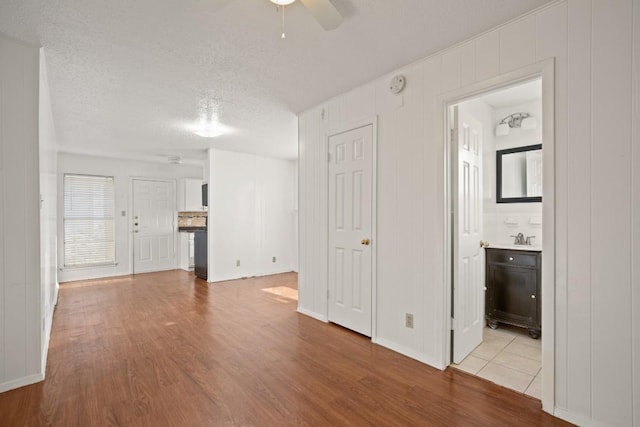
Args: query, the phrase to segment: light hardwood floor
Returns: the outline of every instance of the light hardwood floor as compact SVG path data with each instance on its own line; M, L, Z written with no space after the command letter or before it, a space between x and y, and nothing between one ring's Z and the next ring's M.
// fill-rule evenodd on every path
M62 284L54 321L45 382L0 394L0 426L48 425L73 426L131 425L168 426L243 425L266 426L300 425L327 426L354 425L431 425L516 426L567 425L540 410L541 402L451 368L444 373L370 342L367 338L337 326L321 322L296 313L296 275L292 273L237 281L208 284L183 270Z

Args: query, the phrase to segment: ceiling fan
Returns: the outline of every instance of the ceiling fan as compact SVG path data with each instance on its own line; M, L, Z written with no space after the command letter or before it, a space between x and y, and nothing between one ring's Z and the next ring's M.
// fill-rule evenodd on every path
M326 30L332 30L337 28L342 22L342 17L330 0L299 0L310 12L321 26ZM292 4L296 0L269 0L273 3L282 7Z

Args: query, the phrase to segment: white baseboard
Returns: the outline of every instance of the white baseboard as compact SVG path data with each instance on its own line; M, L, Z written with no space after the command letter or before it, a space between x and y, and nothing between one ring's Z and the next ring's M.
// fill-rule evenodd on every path
M382 338L377 338L374 343L382 346L416 360L428 365L432 367L440 370L444 370L445 368L440 361L436 361L421 353L412 349L407 348L386 339Z
M278 270L262 273L255 273L248 275L241 276L233 275L217 277L213 278L214 277L208 277L208 283L213 283L230 281L246 279L259 277L263 277L284 274L293 272L291 269L286 269L282 271Z
M294 272L292 268L285 268L282 270L280 269L263 273L256 274L256 277L262 277L267 276L284 274Z
M44 380L44 373L40 373L21 378L5 382L0 384L0 393L18 388L36 383Z
M607 425L598 422L579 414L573 412L563 408L555 408L553 415L564 420L576 425L583 427L607 427Z
M50 343L51 334L54 314L55 312L55 307L57 306L59 293L59 283L56 283L54 292L53 305L51 311L50 318L45 320L45 328L45 336L44 345L42 353L41 367L43 375L43 379L46 372L46 364L48 356L48 351Z
M302 314L308 316L326 323L328 322L328 319L324 316L301 307L297 307L297 312Z
M412 349L406 348L383 338L372 339L372 342L416 360L440 370L444 370L445 367L439 362L431 359L425 355ZM302 307L298 307L297 312L321 321L327 323L328 323L327 317L309 310Z

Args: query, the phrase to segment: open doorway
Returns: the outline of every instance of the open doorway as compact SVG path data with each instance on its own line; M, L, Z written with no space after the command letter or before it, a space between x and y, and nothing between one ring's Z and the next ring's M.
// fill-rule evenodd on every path
M543 225L542 162L543 137L542 128L542 79L536 78L513 86L489 92L449 106L449 121L452 132L451 162L452 240L452 313L451 356L452 366L538 399L542 399L542 297L542 229Z

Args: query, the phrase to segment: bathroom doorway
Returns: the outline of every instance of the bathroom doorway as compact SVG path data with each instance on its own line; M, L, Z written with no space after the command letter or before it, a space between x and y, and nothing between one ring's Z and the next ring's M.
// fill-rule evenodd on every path
M452 242L451 246L452 304L451 361L453 367L538 399L542 399L542 313L543 185L543 102L542 77L534 78L462 100L448 107L448 121L451 132L450 165L451 174Z

